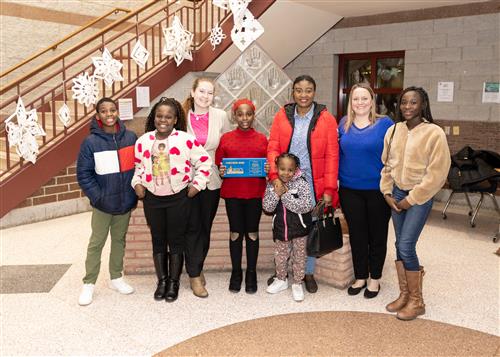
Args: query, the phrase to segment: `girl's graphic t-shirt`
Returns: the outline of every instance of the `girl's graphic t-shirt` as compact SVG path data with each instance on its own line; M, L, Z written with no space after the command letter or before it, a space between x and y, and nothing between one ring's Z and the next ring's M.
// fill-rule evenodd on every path
M153 180L155 187L155 195L162 196L171 195L174 193L171 187L170 180L170 165L169 154L168 139L164 139L162 140L155 140L152 150L152 166Z

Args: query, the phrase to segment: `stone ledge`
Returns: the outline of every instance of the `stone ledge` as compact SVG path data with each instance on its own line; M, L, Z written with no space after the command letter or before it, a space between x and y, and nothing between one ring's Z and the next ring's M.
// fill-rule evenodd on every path
M79 213L90 211L92 209L90 205L89 201L86 197L60 201L14 209L0 219L0 228L2 229L20 225L38 222Z

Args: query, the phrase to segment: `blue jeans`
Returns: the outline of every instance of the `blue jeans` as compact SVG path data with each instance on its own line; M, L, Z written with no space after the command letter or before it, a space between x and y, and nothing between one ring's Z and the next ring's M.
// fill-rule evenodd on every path
M427 219L432 207L433 200L431 199L421 205L413 205L408 210L404 210L399 213L392 209L392 217L396 238L396 247L397 259L402 261L406 270L411 271L419 271L419 261L416 252L416 246L418 239ZM404 199L410 192L399 189L396 185L393 190L393 198L398 202Z
M316 263L316 259L318 258L311 256L307 256L305 270L305 274L309 275L313 275L315 270ZM316 199L313 193L313 205L316 205ZM314 192L312 185L311 186L311 192ZM313 217L313 221L315 220Z
M307 256L305 271L305 274L309 275L313 275L315 270L316 261L317 257Z

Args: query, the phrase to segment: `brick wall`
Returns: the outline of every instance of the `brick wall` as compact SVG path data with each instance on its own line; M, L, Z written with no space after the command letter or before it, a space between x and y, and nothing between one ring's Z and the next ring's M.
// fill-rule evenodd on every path
M440 125L443 129L450 128L450 135L447 136L448 143L451 154L455 153L462 148L467 145L471 146L474 149L487 149L500 153L500 123L496 122L472 121L448 120L436 120L436 123ZM453 127L459 127L459 135L453 135Z
M76 175L76 163L75 163L62 170L32 195L15 208L20 208L45 204L54 202L58 202L83 197L85 197L77 182Z
M125 258L125 272L129 274L135 274L150 273L154 272L154 268L152 258L152 250L151 235L144 216L142 201L140 201L137 209L133 212L127 236L127 242ZM221 200L214 222L212 230L209 254L204 265L206 270L231 270L231 264L229 254L229 227L225 207L224 200ZM273 265L273 247L270 217L263 215L261 221L259 234L260 238L259 258L258 265L259 269L264 268L270 269ZM243 264L246 264L245 254L243 251Z

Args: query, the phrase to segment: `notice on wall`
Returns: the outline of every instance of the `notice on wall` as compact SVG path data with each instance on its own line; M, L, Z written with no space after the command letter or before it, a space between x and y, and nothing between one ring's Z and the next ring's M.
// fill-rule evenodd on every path
M150 88L145 86L146 87L136 87L136 99L137 107L141 108L150 106Z
M118 110L120 115L120 119L123 120L132 120L133 118L133 103L131 98L125 98L123 99L119 99L118 102Z
M453 102L454 90L454 82L438 82L437 98L437 102Z
M484 103L500 103L500 83L498 82L484 82L483 86L482 101Z

